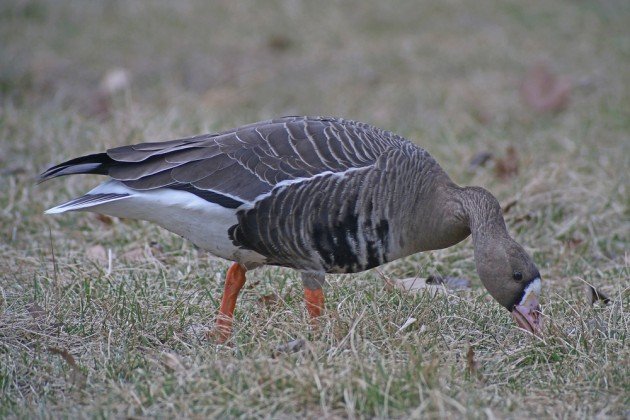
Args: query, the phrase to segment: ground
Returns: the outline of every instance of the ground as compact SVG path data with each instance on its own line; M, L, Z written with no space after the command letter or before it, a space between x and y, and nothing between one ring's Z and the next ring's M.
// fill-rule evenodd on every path
M626 418L630 415L629 277L630 43L630 8L626 0L580 1L359 1L320 3L295 0L254 2L213 1L19 1L0 4L0 417L319 417ZM36 185L36 175L50 165L80 155L135 142L168 139L225 129L278 115L339 115L393 130L427 149L459 184L484 186L493 192L504 206L509 230L534 257L544 278L544 338L534 338L517 329L506 311L489 298L476 276L470 239L449 249L413 256L362 274L329 277L326 314L317 330L309 328L298 275L290 270L270 269L253 272L237 308L234 339L223 347L204 337L215 316L227 262L212 258L180 238L147 223L79 214L44 216L43 211L98 184L95 176L71 177ZM471 278L473 289L456 293L411 295L387 286L386 280L434 274ZM541 108L526 100L546 78L526 77L537 64L571 87L551 107ZM306 347L295 354L277 354L276 346L304 338ZM592 303L585 289L589 283L608 295L611 301ZM487 164L470 167L471 159L489 151L496 157Z

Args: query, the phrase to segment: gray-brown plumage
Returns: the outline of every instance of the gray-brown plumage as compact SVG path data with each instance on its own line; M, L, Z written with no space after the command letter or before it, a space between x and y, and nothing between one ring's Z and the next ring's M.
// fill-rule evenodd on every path
M84 196L49 210L54 213L72 210L83 210L153 221L221 257L233 260L247 268L268 264L291 267L308 274L310 288L321 286L324 273L350 273L365 270L417 252L448 247L459 242L472 233L477 267L481 280L492 295L512 312L527 303L524 317L534 332L538 327L538 295L540 291L540 276L530 257L508 234L498 203L490 193L478 187L463 188L456 185L428 153L399 136L362 123L332 118L310 117L286 117L248 125L225 132L178 140L119 147L106 152L77 158L51 168L42 174L41 180L74 173L94 173L107 175L112 179Z

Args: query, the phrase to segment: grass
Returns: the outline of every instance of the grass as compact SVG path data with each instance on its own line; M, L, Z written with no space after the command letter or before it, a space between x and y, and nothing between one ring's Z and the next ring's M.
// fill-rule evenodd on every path
M630 147L630 38L627 31L630 12L626 2L510 1L343 2L327 6L301 1L233 2L93 2L24 0L0 5L0 238L0 417L315 417L627 418L630 413L629 286L628 247L630 228L628 182ZM428 149L458 183L486 186L504 203L516 202L505 216L510 230L533 255L544 276L545 338L536 340L517 330L506 312L490 299L477 280L470 241L449 249L413 256L367 273L329 277L327 309L319 330L309 330L298 276L293 271L270 268L252 272L237 310L235 336L228 347L205 340L204 330L213 323L227 263L208 256L181 239L145 222L100 219L90 214L43 216L45 209L95 186L97 177L74 177L35 186L35 175L49 165L82 154L133 142L171 139L287 114L326 114L362 120L398 132ZM537 115L519 100L518 87L527 67L541 59L575 81L568 108L557 114ZM473 278L473 290L446 295L409 295L387 289L382 279L437 273ZM489 167L468 172L468 161L478 152L489 150L501 155L509 144L517 148L519 175L504 181ZM120 66L131 74L131 83L103 107L98 85L107 72ZM591 283L611 296L612 303L591 305L583 289ZM275 347L294 339L306 339L306 349L294 354L274 354ZM398 331L411 316L419 320Z

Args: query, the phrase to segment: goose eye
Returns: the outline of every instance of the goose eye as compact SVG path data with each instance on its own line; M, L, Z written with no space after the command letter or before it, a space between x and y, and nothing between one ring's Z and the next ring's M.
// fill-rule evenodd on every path
M513 279L517 281L521 281L523 277L521 272L517 271L516 270L513 274Z

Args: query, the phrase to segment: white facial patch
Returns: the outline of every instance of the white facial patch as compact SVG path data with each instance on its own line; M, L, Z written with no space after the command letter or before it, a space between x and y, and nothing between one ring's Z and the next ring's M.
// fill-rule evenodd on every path
M522 306L526 305L533 297L537 302L541 292L541 278L535 278L526 288L522 299L519 305Z

